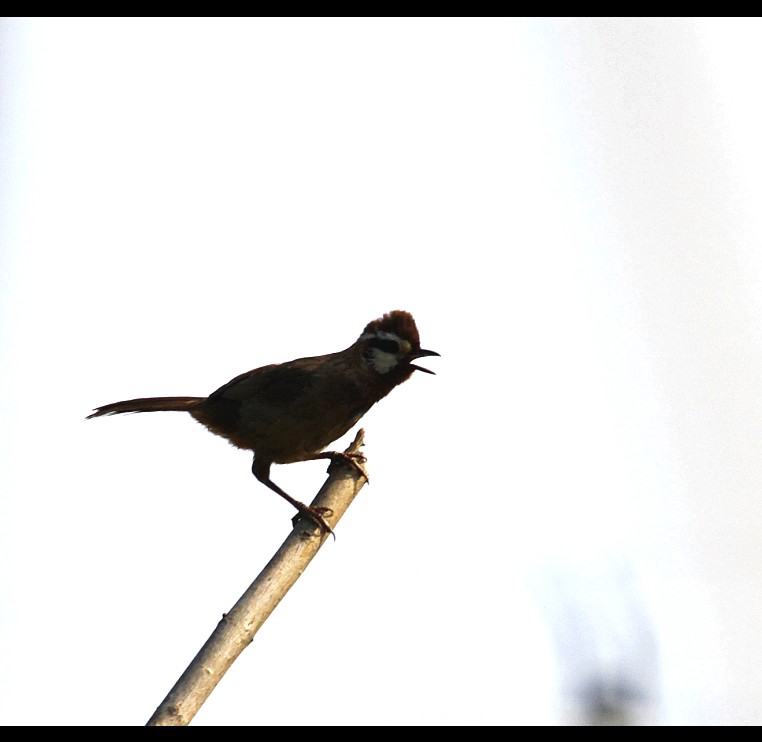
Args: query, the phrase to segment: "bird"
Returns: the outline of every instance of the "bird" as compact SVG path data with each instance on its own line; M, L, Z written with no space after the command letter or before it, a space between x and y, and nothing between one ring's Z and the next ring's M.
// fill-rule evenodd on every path
M140 398L111 403L95 408L87 419L119 414L164 411L185 411L213 433L226 439L236 447L254 452L252 472L256 479L290 503L300 515L310 518L326 533L334 534L325 519L331 513L325 509L309 506L289 495L270 478L271 466L321 459L344 460L354 465L367 477L357 461L362 455L323 450L356 424L371 407L412 376L416 370L430 374L435 373L412 362L426 356L441 356L436 351L421 349L418 330L413 316L405 310L393 310L367 324L357 340L346 349L333 353L262 366L238 375L206 397L173 396Z

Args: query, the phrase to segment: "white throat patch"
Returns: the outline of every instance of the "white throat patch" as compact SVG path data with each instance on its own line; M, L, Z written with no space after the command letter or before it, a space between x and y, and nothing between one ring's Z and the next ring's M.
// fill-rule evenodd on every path
M386 374L399 365L400 356L404 353L410 351L410 343L402 339L393 332L383 331L375 331L377 332L365 333L360 337L360 340L371 340L376 339L380 341L387 341L395 347L396 351L390 351L383 348L370 345L363 351L364 360L379 374Z
M384 351L378 348L368 348L365 353L366 361L373 367L375 371L381 374L386 374L398 365L398 355Z

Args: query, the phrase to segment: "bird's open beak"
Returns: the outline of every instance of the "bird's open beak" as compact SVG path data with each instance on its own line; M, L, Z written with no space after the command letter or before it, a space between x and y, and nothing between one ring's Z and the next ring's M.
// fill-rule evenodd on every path
M409 358L414 359L427 356L440 356L440 354L434 351L421 349L419 349L410 353ZM431 374L435 374L435 372L417 365L409 363L409 367L413 369L422 371Z

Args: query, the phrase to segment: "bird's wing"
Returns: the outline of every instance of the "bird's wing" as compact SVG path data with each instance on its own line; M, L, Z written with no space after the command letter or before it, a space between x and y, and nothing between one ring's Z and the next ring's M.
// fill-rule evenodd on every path
M217 390L209 398L210 402L226 400L244 401L252 399L266 400L275 405L286 406L297 399L312 387L316 380L316 364L310 363L311 359L299 359L299 362L293 361L287 363L264 366L239 375Z

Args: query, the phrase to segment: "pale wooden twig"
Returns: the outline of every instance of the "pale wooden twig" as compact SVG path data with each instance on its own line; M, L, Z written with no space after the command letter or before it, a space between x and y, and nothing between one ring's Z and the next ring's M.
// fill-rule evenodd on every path
M222 619L205 644L147 723L148 726L171 725L181 726L189 723L235 660L253 640L254 636L321 547L328 537L315 523L307 518L301 518L274 556L230 611ZM367 480L353 467L341 462L334 462L329 468L329 477L312 503L313 507L329 508L334 512L324 518L333 529ZM364 431L360 428L352 444L346 449L346 453L359 453L363 443Z

